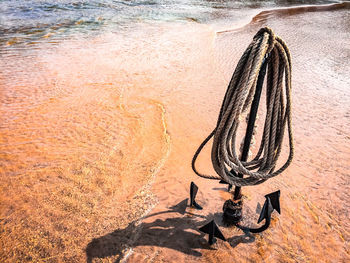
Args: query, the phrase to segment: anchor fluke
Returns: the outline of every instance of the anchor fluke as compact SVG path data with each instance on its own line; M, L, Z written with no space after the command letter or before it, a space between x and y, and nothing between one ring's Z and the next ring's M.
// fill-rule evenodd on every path
M192 182L191 181L190 190L190 206L196 208L196 209L200 210L204 209L195 201L195 198L197 194L198 190L198 186Z
M218 238L224 241L226 241L225 237L224 236L216 224L214 220L212 220L212 221L200 228L198 230L209 235L209 238L208 243L211 245L215 243L216 242L216 238Z
M266 199L259 217L258 222L259 223L264 219L270 218L273 211L274 210L276 210L280 215L280 204L279 200L280 194L280 190L277 191L264 196Z
M267 195L265 195L266 199L269 198L271 202L271 204L273 208L274 209L280 214L281 214L280 207L280 203L279 199L280 197L280 190L277 191L272 193L271 193Z
M262 226L258 228L249 228L238 225L237 226L244 231L248 231L252 233L258 233L262 232L268 228L271 222L271 215L273 211L274 210L275 210L280 213L280 204L279 202L280 192L278 189L278 191L265 195L265 202L264 204L258 220L258 223L265 219L265 224Z

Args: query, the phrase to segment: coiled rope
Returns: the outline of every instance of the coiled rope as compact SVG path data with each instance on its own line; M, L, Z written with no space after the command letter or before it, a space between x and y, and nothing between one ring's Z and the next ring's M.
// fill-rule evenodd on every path
M192 162L192 168L198 176L210 179L221 179L232 185L238 186L257 185L283 172L291 163L294 151L291 117L291 58L289 50L284 41L280 38L267 26L259 30L248 47L243 54L238 63L227 89L220 111L216 127L202 143L194 155ZM264 59L267 59L266 111L264 128L259 149L255 157L250 161L241 161L236 150L236 135L240 122L240 116L250 108L256 89L258 76ZM213 136L213 144L211 154L212 164L218 176L201 174L196 168L195 163L202 149ZM288 127L289 145L289 156L285 163L275 171L277 161L280 155L286 126ZM233 170L237 174L245 175L246 177L240 178L233 175L229 170Z

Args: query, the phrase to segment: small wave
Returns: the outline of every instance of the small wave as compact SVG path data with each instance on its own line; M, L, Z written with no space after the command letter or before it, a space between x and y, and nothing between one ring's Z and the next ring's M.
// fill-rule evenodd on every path
M252 23L256 23L265 22L269 17L274 16L287 16L294 15L302 13L313 12L330 11L342 9L346 9L350 8L350 2L343 2L341 3L330 4L324 5L315 5L299 6L286 8L282 8L270 10L263 11L258 14L259 15L254 16L251 22Z
M113 2L128 6L133 7L140 6L153 5L157 5L157 2L153 1L146 1L138 2L122 1L115 1Z
M314 12L331 11L343 9L350 9L350 2L340 2L340 3L321 5L315 5L297 6L293 7L279 8L268 10L264 10L253 16L249 23L243 26L241 26L220 31L216 32L219 34L230 32L247 27L253 25L257 23L265 23L269 18L274 17L278 17L295 15L303 13Z

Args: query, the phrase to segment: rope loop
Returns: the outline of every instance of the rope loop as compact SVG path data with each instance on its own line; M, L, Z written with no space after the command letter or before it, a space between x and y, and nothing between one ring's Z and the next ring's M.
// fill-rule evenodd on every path
M267 33L269 35L268 46L269 46L267 50L267 54L269 54L272 50L274 46L275 40L275 35L272 29L268 27L264 27L260 29L253 38L253 40L257 40L257 39L261 38L261 36L265 33Z
M267 26L258 31L240 59L237 65L227 89L220 111L216 127L201 144L194 155L192 162L192 168L198 176L210 179L221 179L232 185L238 186L257 185L283 172L290 164L294 154L294 150L291 115L291 58L289 50L284 41L280 38ZM256 156L249 161L240 161L239 153L236 149L236 135L243 115L251 105L256 89L258 76L262 66L263 60L267 58L266 102L265 121L259 148ZM207 175L199 173L195 165L198 155L211 138L213 138L211 156L213 167L217 175ZM283 165L276 170L277 161L281 152L285 130L288 130L289 156ZM244 179L232 175L231 170L238 174L245 175Z

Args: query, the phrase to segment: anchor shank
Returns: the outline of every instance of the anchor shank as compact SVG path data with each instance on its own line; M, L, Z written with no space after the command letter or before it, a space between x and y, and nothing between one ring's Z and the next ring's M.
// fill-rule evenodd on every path
M249 150L252 137L258 109L262 91L262 87L266 73L267 61L266 57L263 61L258 77L256 89L251 107L249 118L246 130L246 133L244 141L243 149L241 157L241 161L247 161L248 157ZM242 196L241 191L241 187L240 186L236 186L234 192L234 200L239 200ZM243 178L243 174L238 174L237 177Z

